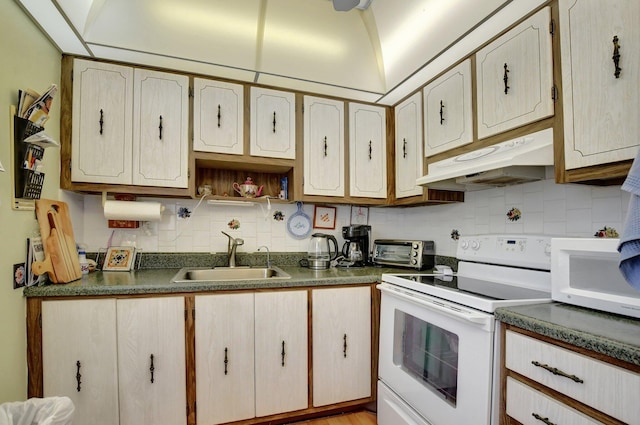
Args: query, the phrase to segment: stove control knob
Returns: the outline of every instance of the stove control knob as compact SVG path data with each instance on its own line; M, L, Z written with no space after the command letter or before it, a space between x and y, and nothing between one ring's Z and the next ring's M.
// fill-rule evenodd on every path
M546 256L550 256L551 254L551 244L549 243L547 243L544 249L544 252Z
M472 249L477 251L480 247L480 242L476 240L473 240L471 243L471 247Z
M416 265L417 264L417 260L416 259L412 259L411 262L412 265Z
M416 250L419 249L419 244L417 243L413 243L412 246L412 248Z
M412 251L412 255L413 257L417 257L418 256L418 252L416 251Z
M468 249L469 246L469 242L467 240L463 240L461 243L461 248L464 250Z

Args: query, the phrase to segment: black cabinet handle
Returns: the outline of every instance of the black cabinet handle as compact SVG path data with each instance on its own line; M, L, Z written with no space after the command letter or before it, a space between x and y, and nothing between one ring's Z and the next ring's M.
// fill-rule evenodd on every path
M541 416L535 413L532 413L532 416L536 419L542 422L547 425L557 425L549 420L548 418L544 418Z
M503 78L504 84L504 91L505 95L508 94L508 89L510 88L508 85L508 74L509 72L507 63L505 63L504 66L504 74Z
M544 369L555 375L564 377L572 380L577 383L584 383L584 381L580 378L574 375L570 375L554 367L552 367L546 364L543 364L537 361L532 361L531 363L536 366Z
M273 115L273 133L276 133L276 113L274 110Z
M615 78L619 78L621 70L623 70L619 67L620 55L620 50L619 52L620 47L619 43L619 39L617 35L615 35L613 39L613 47L614 45L612 58L613 60L615 69L614 74Z
M150 377L150 381L153 385L154 381L154 373L155 369L154 364L154 356L152 353L150 356Z
M285 365L285 354L286 356L285 347L285 342L283 339L282 343L281 360L281 364L283 368Z
M218 105L217 120L217 125L219 129L221 126L221 105Z
M76 376L77 386L77 392L80 392L81 390L81 374L80 372L81 364L79 360L76 362L77 370Z
M100 109L100 114L99 125L100 129L99 130L100 135L104 134L103 133L103 127L104 123L103 114L103 109Z
M162 133L163 129L162 120L163 120L161 114L159 117L159 140L162 140Z
M443 114L445 105L444 107L444 105L442 100L440 100L440 108L439 112L440 116L440 125L443 125L444 119L445 121Z
M224 352L224 374L227 375L228 373L228 349L229 348L225 347Z
M407 145L406 138L403 138L403 158L406 158L407 154Z
M372 158L372 142L370 139L369 144L369 160L373 159Z
M325 135L324 140L324 155L326 158L327 154L327 138Z
M345 359L347 356L347 334L345 333L343 337L343 355Z

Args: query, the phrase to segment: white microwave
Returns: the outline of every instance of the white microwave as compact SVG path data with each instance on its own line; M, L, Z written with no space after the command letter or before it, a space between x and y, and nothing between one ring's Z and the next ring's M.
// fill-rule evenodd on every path
M552 299L561 302L628 316L640 318L640 292L628 284L618 267L620 257L617 248L620 239L596 238L551 238L551 265Z

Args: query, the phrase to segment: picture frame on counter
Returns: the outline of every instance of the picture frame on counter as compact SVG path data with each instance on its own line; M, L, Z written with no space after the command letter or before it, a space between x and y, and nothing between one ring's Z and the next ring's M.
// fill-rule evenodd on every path
M313 227L319 229L328 229L332 230L335 229L336 223L336 216L337 208L329 206L320 206L316 205L314 210L314 214Z
M104 271L129 271L131 270L135 260L136 252L135 247L125 246L119 247L111 247L107 249L107 251L102 269Z

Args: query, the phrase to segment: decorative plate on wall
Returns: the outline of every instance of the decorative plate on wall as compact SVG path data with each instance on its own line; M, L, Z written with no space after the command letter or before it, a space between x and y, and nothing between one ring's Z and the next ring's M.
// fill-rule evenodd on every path
M297 211L290 216L287 222L287 230L290 236L296 239L303 239L309 236L312 230L312 225L310 217L302 211L302 202L296 202Z

